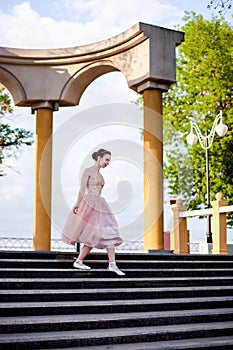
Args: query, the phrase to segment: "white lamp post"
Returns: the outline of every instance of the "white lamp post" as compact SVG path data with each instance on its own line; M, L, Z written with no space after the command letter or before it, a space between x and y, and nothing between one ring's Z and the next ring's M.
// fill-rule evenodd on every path
M208 150L212 145L214 140L215 132L221 137L225 136L225 133L226 135L228 129L227 125L223 124L222 119L222 111L220 111L220 112L216 117L213 123L210 133L206 132L204 136L197 125L197 124L191 121L191 128L190 133L187 137L187 141L189 145L193 146L197 143L198 139L200 143L202 148L206 151L206 176L207 196L207 203L208 209L210 206L210 195L209 172L209 154ZM208 214L207 219L207 243L212 243L212 239L211 226L210 216Z

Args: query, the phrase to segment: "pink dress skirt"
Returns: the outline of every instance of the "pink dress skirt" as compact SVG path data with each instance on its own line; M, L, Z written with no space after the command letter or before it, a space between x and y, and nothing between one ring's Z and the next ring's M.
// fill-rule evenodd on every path
M69 215L63 231L63 241L68 244L75 245L76 242L82 243L88 246L102 249L110 247L118 246L123 242L119 234L118 225L114 216L106 200L101 195L103 184L97 183L89 183L87 187L87 194L84 195L80 203L76 214L72 211Z

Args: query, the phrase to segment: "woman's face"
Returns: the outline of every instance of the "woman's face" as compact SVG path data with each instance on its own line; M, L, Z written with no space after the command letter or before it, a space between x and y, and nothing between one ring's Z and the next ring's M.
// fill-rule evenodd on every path
M110 154L106 154L102 157L99 157L99 163L100 167L104 168L109 165L111 159L111 155Z

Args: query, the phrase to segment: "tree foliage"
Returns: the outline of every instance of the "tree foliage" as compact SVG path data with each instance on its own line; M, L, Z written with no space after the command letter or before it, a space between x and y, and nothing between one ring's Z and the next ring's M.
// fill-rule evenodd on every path
M214 200L217 192L223 192L226 199L231 203L233 202L233 113L232 105L233 83L232 47L233 37L233 28L222 19L214 18L210 21L204 20L202 16L194 13L187 13L184 19L185 23L180 29L185 32L185 41L178 48L177 71L177 84L172 86L170 90L164 95L164 134L166 155L165 156L165 177L168 181L170 194L174 196L182 195L191 210L202 207L206 202L206 181L205 152L201 147L199 141L193 148L187 145L186 138L190 131L190 119L197 123L204 135L206 130L210 131L215 118L222 109L223 122L228 125L228 132L222 139L216 135L209 155L210 169L210 199Z
M4 169L4 161L6 158L14 156L16 150L25 145L32 145L32 134L31 132L21 128L17 128L13 129L8 123L4 122L7 118L7 116L13 113L12 103L10 97L8 93L4 87L0 85L0 176L4 175L3 167Z

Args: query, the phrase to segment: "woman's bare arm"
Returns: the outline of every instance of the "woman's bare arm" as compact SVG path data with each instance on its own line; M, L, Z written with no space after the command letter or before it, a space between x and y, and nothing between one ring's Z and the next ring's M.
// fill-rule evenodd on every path
M85 169L82 175L80 183L80 187L77 200L73 208L73 212L76 213L79 205L85 193L86 188L89 176L90 176L90 172L89 169Z

